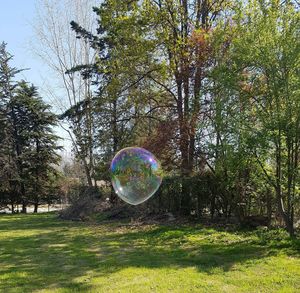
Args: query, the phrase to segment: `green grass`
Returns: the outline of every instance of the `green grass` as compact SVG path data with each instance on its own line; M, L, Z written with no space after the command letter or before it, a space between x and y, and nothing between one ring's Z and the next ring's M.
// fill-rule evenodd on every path
M115 223L95 225L58 220L55 214L40 214L38 215L9 215L0 217L0 292L200 292L300 292L300 262L299 241L292 241L281 231L228 232L198 225L192 227L184 226L175 227L165 226L144 226L136 227L126 226Z

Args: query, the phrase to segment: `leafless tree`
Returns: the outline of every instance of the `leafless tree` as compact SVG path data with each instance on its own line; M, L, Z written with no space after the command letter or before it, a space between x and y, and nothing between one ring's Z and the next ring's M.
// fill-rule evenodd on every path
M52 72L57 77L54 84L48 88L49 97L56 105L62 113L68 110L76 107L79 103L84 102L85 106L84 116L77 119L67 120L68 124L66 128L62 123L61 127L66 130L72 141L76 155L81 161L85 170L87 181L89 186L93 186L92 179L94 170L93 155L93 146L92 142L93 134L93 122L91 104L92 92L93 90L90 78L83 78L80 72L70 72L69 70L79 65L85 64L89 65L94 63L96 53L85 40L76 38L76 34L71 29L70 22L75 21L84 27L89 31L94 31L96 26L96 16L93 12L92 7L97 6L100 1L92 0L36 0L36 17L33 21L32 25L35 33L35 39L32 43L31 47L34 53L44 61Z

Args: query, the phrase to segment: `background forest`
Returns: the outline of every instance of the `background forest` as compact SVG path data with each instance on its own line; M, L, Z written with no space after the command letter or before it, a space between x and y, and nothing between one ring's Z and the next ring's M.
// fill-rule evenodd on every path
M100 180L110 181L109 163L117 151L128 146L141 146L152 152L161 162L164 172L163 184L156 195L146 205L148 210L154 212L171 212L177 215L228 219L234 217L242 223L254 218L264 225L276 222L285 226L293 237L300 218L300 14L298 1L260 0L237 1L223 0L142 0L106 0L84 12L74 5L74 21L65 24L63 14L58 18L61 7L52 5L50 0L44 2L35 30L42 49L37 51L62 81L65 95L59 98L65 102L60 113L52 114L48 105L39 97L36 88L23 81L15 82L19 69L10 67L11 56L2 43L0 51L0 174L1 186L0 201L3 206L21 204L25 213L27 204L33 204L37 207L41 202L55 202L63 192L63 188L74 176L74 170L78 163L84 175L82 182L86 189L96 189ZM76 161L59 171L53 166L59 163L57 136L53 132L53 126L58 123L66 130L72 140ZM112 207L120 204L114 192L98 190L103 199L109 196ZM97 23L91 22L93 16Z

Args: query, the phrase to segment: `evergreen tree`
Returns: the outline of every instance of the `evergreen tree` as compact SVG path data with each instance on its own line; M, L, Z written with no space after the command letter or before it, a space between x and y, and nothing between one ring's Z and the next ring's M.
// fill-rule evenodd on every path
M34 203L36 213L41 198L46 196L49 178L56 172L53 166L59 162L59 157L56 152L59 148L57 145L57 136L53 134L53 128L56 124L57 117L49 111L50 106L44 103L38 95L37 90L33 85L29 86L26 82L21 81L16 89L16 93L10 104L13 123L14 127L15 137L14 143L18 160L19 172L21 180L21 185L24 190L22 194L24 198L24 204Z
M42 99L38 96L37 90L33 85L29 86L25 81L20 82L14 81L15 75L21 71L10 67L9 63L13 57L6 50L6 44L2 43L0 47L0 132L1 136L0 147L0 201L4 204L10 204L14 213L15 204L22 204L22 211L26 213L26 208L28 204L34 204L36 212L41 198L47 197L47 190L48 184L53 190L53 182L50 184L54 175L57 173L54 167L59 161L57 141L58 137L53 134L53 128L56 124L57 118L50 110L50 106L44 103Z
M20 195L20 189L17 183L19 180L19 176L17 170L17 162L13 150L13 127L11 119L9 117L9 103L13 96L17 85L14 79L16 74L22 71L15 68L11 68L9 64L13 56L6 51L6 43L3 42L0 46L0 132L1 136L0 147L0 170L1 194L5 202L9 202L14 210L14 206L19 199Z

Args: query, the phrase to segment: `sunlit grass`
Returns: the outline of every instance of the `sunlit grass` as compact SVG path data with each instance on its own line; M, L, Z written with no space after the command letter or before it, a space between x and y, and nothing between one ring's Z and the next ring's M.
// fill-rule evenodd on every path
M262 231L246 232L230 232L208 228L197 225L192 227L184 226L177 227L165 226L142 226L138 227L126 226L115 223L94 225L83 223L64 221L57 219L55 214L42 214L38 215L9 215L0 217L0 292L133 292L300 292L300 242L290 240L283 231L267 232Z

